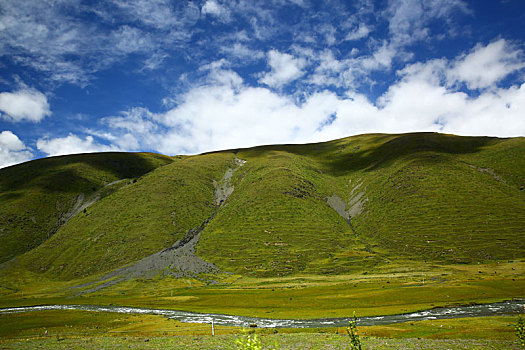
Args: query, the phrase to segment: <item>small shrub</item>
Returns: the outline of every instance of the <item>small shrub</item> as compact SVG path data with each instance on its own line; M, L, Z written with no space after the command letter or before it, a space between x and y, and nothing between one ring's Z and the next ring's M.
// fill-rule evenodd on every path
M520 315L518 319L516 326L515 324L516 335L522 347L525 348L525 323L522 317Z
M243 334L238 338L235 340L236 348L236 349L241 350L261 350L262 348L261 341L258 335L256 334L249 334L247 330L243 328L242 331Z
M359 337L357 329L357 318L354 311L353 318L354 319L349 321L349 325L346 329L348 335L349 335L351 342L351 349L356 350L362 350L362 346Z
M243 334L235 340L236 348L238 350L261 350L262 346L261 341L258 335L254 333L250 333L245 329L243 327L242 332ZM273 348L270 348L270 350L277 350L280 348L276 340Z

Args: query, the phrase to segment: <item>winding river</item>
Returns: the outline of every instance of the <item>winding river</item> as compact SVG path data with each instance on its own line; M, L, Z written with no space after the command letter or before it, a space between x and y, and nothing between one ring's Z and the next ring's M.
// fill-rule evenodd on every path
M254 326L265 328L306 328L347 326L350 318L296 319L274 319L216 314L204 314L172 310L111 306L79 305L47 305L43 306L0 308L0 314L15 313L48 310L77 310L99 312L105 312L161 315L179 321L189 323L214 323L218 325L243 327ZM412 321L469 317L476 317L519 314L525 311L525 300L514 300L489 304L437 308L416 312L404 314L358 318L358 324L362 326L381 325Z

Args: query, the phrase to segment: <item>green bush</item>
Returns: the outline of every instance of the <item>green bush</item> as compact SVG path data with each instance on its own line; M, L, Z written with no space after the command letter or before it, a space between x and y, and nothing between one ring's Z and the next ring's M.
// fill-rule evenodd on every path
M349 321L349 325L346 329L347 333L349 336L351 340L351 349L358 350L362 350L362 346L359 337L357 329L357 318L354 311L353 318L354 319Z
M515 324L516 335L522 347L525 348L525 323L522 317L520 315L518 319L516 326Z
M242 331L243 334L238 338L235 340L236 348L236 349L241 350L261 350L262 348L261 341L258 335L256 334L250 334L247 330L243 328Z
M262 346L261 341L258 335L254 333L251 333L244 328L242 330L243 334L235 340L236 348L238 350L261 350ZM270 350L277 350L280 348L276 340L273 348L270 348Z

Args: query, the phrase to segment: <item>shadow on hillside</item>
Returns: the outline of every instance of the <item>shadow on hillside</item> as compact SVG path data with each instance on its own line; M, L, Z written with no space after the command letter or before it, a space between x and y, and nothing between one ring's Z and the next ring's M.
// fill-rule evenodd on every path
M104 173L109 173L120 179L125 178L134 178L144 175L157 167L154 163L153 158L164 159L161 155L149 155L149 157L136 153L108 152L106 153L96 153L72 155L44 158L5 168L0 170L0 191L14 191L25 188L34 187L57 192L69 192L79 187L96 189L99 185L91 182L86 174L82 174L83 171L89 171L89 166ZM87 169L81 165L88 165Z
M366 148L360 147L359 142L355 142L349 143L343 151L334 154L330 157L322 160L324 168L333 175L342 175L350 171L362 170L371 171L387 167L397 160L404 158L412 158L419 157L420 160L431 162L438 162L443 159L439 157L424 157L424 155L435 154L466 154L475 153L495 139L487 137L464 137L434 133L410 133L412 134L392 135L386 135L378 136L372 140L377 147Z
M420 156L420 160L432 162L439 162L443 158L433 156L423 157L430 154L463 154L476 153L484 146L496 140L495 138L485 137L467 137L427 132L425 133L393 134L371 134L359 135L332 141L320 143L297 145L290 144L261 146L252 148L234 150L230 152L249 152L251 156L263 156L271 152L282 151L316 159L321 165L323 170L335 176L343 175L351 171L365 170L370 171L387 167L397 160L403 158Z

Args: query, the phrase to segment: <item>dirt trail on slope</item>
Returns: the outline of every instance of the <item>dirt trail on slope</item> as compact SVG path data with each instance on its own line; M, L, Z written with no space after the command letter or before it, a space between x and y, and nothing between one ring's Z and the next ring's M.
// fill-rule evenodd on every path
M87 294L116 284L122 281L133 278L152 278L160 273L177 277L197 277L201 273L211 273L219 271L218 267L202 259L195 254L195 249L199 239L200 235L207 225L215 216L220 208L234 191L234 186L230 183L234 172L247 162L243 160L235 159L235 167L228 169L220 182L213 181L215 189L214 194L215 209L211 216L198 226L189 230L182 239L176 242L170 247L149 256L131 265L117 269L101 277L98 281L92 282L74 287L79 288L94 287L80 291L77 295Z

